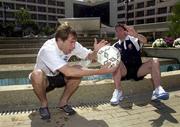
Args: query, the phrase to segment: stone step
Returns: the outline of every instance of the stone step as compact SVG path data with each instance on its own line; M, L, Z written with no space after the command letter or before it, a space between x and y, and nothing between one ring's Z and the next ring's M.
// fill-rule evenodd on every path
M0 55L0 64L22 64L31 63L35 63L37 54L16 54L14 55Z
M0 54L3 55L17 54L37 54L39 50L39 48L14 48L10 49L0 49Z

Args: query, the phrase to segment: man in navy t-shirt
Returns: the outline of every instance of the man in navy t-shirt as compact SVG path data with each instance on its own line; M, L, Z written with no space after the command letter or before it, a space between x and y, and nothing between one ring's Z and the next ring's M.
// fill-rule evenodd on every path
M155 89L153 92L151 100L161 99L165 100L169 98L169 94L162 88L160 80L161 78L158 58L153 58L144 63L142 63L141 57L141 53L140 49L142 44L147 43L147 39L142 35L137 33L134 29L133 27L127 26L123 24L117 24L115 27L116 34L119 40L119 41L114 44L113 46L117 48L120 51L121 55L121 61L122 61L117 69L113 74L113 78L115 85L115 89L113 93L113 95L110 101L111 105L117 105L123 98L123 94L121 86L121 80L126 79L133 79L137 81L143 79L144 75L151 74L152 80L152 85L153 83Z

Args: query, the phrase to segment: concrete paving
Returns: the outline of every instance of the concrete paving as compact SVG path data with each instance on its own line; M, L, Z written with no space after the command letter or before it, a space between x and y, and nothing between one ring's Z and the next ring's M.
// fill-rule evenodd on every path
M39 116L38 111L34 110L28 111L24 110L11 112L2 112L0 116L0 127L180 127L180 91L174 91L170 93L170 99L166 101L156 102L150 102L151 93L149 93L142 95L127 97L122 101L120 105L116 106L111 106L108 102L102 102L96 103L92 105L85 105L74 107L78 114L71 116L66 116L64 112L61 111L56 108L50 108L51 114L51 120L47 121L41 120Z

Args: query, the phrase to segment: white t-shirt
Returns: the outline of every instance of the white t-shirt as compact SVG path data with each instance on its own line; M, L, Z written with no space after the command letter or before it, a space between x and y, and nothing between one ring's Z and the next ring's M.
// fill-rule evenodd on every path
M55 38L54 38L47 40L44 44L40 49L37 56L35 67L35 69L40 69L44 71L47 76L54 76L58 74L59 73L58 70L59 69L65 65L66 65L70 57L74 55L78 57L78 58L85 59L87 56L91 51L81 45L80 43L76 42L75 47L75 49L69 54L64 54L63 51L58 48Z

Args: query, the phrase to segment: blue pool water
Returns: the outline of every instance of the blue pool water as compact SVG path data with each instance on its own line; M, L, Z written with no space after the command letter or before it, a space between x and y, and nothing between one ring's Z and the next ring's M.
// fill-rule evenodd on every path
M22 84L23 85L28 84L30 83L28 78L27 77L23 77L21 78L15 78L9 79L11 78L5 79L0 79L0 86L14 85L18 85ZM170 64L168 65L164 65L160 66L160 70L161 72L165 72L177 70L180 70L180 64ZM110 74L104 74L106 75L101 75L87 76L83 77L83 80L96 80L111 79L112 77L112 75Z

